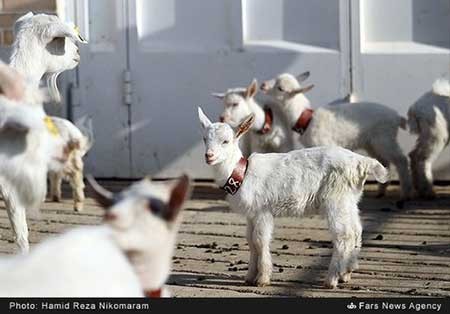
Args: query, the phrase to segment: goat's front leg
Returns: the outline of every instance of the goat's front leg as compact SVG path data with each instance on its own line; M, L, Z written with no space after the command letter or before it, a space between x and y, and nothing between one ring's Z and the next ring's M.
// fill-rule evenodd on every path
M58 172L53 172L53 171L49 173L50 189L50 198L55 202L60 202L62 193L61 192L62 178L62 174Z
M273 228L273 218L272 213L266 212L260 214L253 219L253 234L252 238L257 254L258 259L257 262L257 274L254 285L259 286L263 286L270 285L270 281L272 272L272 264L270 250L270 244L272 236Z
M6 208L9 219L11 223L12 229L14 235L14 239L16 243L19 248L21 253L28 253L29 249L28 234L28 230L26 218L26 210L23 206L19 205L17 201L12 199L11 195L7 193L2 193Z
M247 222L246 237L247 239L250 252L248 267L248 269L245 281L248 285L254 285L255 283L258 268L257 267L258 257L257 253L256 248L253 242L253 229L254 231L253 223L252 219L248 218L247 217Z

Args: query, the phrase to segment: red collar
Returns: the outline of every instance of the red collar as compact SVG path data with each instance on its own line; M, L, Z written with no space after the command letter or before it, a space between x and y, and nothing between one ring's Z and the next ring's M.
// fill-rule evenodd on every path
M258 131L257 130L257 134L263 135L271 131L272 127L273 119L273 113L271 109L267 106L264 107L265 117L265 121L262 129Z
M162 288L155 290L144 290L144 293L145 297L150 298L161 298L162 296Z
M246 171L247 171L248 161L245 157L241 157L235 168L230 176L227 180L225 184L222 188L224 190L229 194L234 195L239 189L244 179Z
M293 130L298 133L303 134L306 130L312 118L314 110L310 109L305 109L300 116L295 124L292 129Z

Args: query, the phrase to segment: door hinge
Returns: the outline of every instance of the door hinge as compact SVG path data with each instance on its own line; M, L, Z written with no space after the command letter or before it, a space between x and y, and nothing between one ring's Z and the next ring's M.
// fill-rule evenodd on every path
M124 73L123 79L124 97L124 104L127 105L131 105L132 103L132 86L131 73L129 70L125 70Z

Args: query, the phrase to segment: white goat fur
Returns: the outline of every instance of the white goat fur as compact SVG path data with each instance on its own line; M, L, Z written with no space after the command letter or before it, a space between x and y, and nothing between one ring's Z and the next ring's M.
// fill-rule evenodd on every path
M337 145L352 150L364 149L372 157L381 162L384 166L389 168L392 163L398 171L402 190L402 200L407 200L411 198L412 188L408 159L403 152L397 140L399 128L406 129L406 120L395 111L381 104L366 102L358 102L356 103L342 103L338 105L329 105L316 108L311 121L307 129L299 138L301 143L306 147ZM276 78L263 83L261 89L271 96L278 104L288 121L290 126L294 126L303 111L311 107L310 101L302 94L308 87L304 88L299 84L309 76L308 71L297 78L290 74L281 74ZM388 183L380 184L378 196L384 196Z
M357 268L357 258L361 245L362 228L359 216L358 203L362 194L365 180L369 174L373 174L378 182L385 182L388 175L387 171L377 160L357 154L339 147L317 147L303 150L295 150L288 153L252 154L248 160L248 166L244 180L236 194L227 196L231 209L247 216L247 238L250 250L249 268L246 279L248 283L263 286L270 283L272 265L269 246L272 234L274 216L299 216L316 211L323 213L327 219L334 246L333 253L325 285L332 288L336 287L339 279L348 281L353 270ZM222 186L230 176L236 165L242 156L238 143L239 139L246 129L242 125L250 126L251 120L244 121L236 135L228 124L211 122L199 108L199 118L204 131L206 152L213 156L209 161L215 171L215 178L218 185Z
M72 69L78 65L80 58L75 42L86 43L76 32L74 28L62 22L57 16L42 14L34 15L30 12L17 20L15 26L15 39L10 64L30 81L37 86L44 75L48 75L48 86L51 94L56 101L60 102L60 95L56 83L57 76L64 71ZM70 153L69 157L63 168L49 173L51 198L55 201L61 201L61 185L63 177L68 180L73 190L74 210L79 211L83 210L84 193L83 172L84 166L82 158L87 152L92 144L84 134L69 121L61 118L52 117L53 120L64 140L63 145L71 145L73 148Z
M53 201L59 202L61 199L61 187L63 178L71 184L74 203L74 211L82 211L85 197L84 192L84 186L83 173L84 165L83 158L93 145L93 136L90 130L87 129L84 135L79 128L69 121L65 119L57 117L51 117L65 143L75 143L75 146L69 154L68 159L63 168L58 171L50 171L49 175L50 183L50 196Z
M15 240L22 252L28 251L28 230L26 220L26 210L34 210L38 209L46 194L46 177L49 165L60 166L65 157L61 138L53 136L48 130L44 122L45 114L41 101L35 98L36 103L31 102L31 93L25 92L27 101L13 101L0 95L0 189L11 224ZM39 93L34 92L35 96Z
M410 153L411 164L413 183L418 195L425 198L434 198L432 165L439 155L449 143L450 139L450 81L443 79L437 79L434 84L431 91L425 94L411 106L408 112L408 121L410 132L418 135L415 147Z
M287 123L283 123L283 117L279 115L277 110L272 109L273 117L273 122L271 130L265 134L256 133L263 128L265 121L265 112L257 102L255 98L258 89L256 79L246 88L237 88L229 89L224 93L212 93L217 98L223 100L224 110L221 116L221 120L235 128L251 114L255 115L255 121L252 126L252 131L246 134L251 137L251 151L264 153L273 152L287 152L293 149L293 143L291 133L286 127Z
M108 219L106 225L98 226L81 227L47 240L33 248L29 255L4 258L0 259L0 296L5 297L143 297L144 290L156 290L163 287L170 273L171 263L179 221L179 217L169 222L152 213L147 200L152 197L167 203L171 195L167 185L153 183L145 178L120 194L117 201L106 213L115 216L114 220ZM164 287L162 296L170 296Z

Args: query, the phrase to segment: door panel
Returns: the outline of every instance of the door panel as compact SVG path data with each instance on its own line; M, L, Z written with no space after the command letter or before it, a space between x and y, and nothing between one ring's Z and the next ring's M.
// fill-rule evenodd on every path
M77 1L81 31L88 37L89 44L80 46L81 54L81 63L79 67L79 92L73 91L80 96L79 101L75 98L73 105L74 117L76 119L86 115L92 118L95 138L95 142L86 159L86 171L100 177L131 177L130 157L129 120L128 122L129 108L123 103L123 74L127 67L126 61L127 45L126 35L127 23L124 0L96 0L94 1Z

